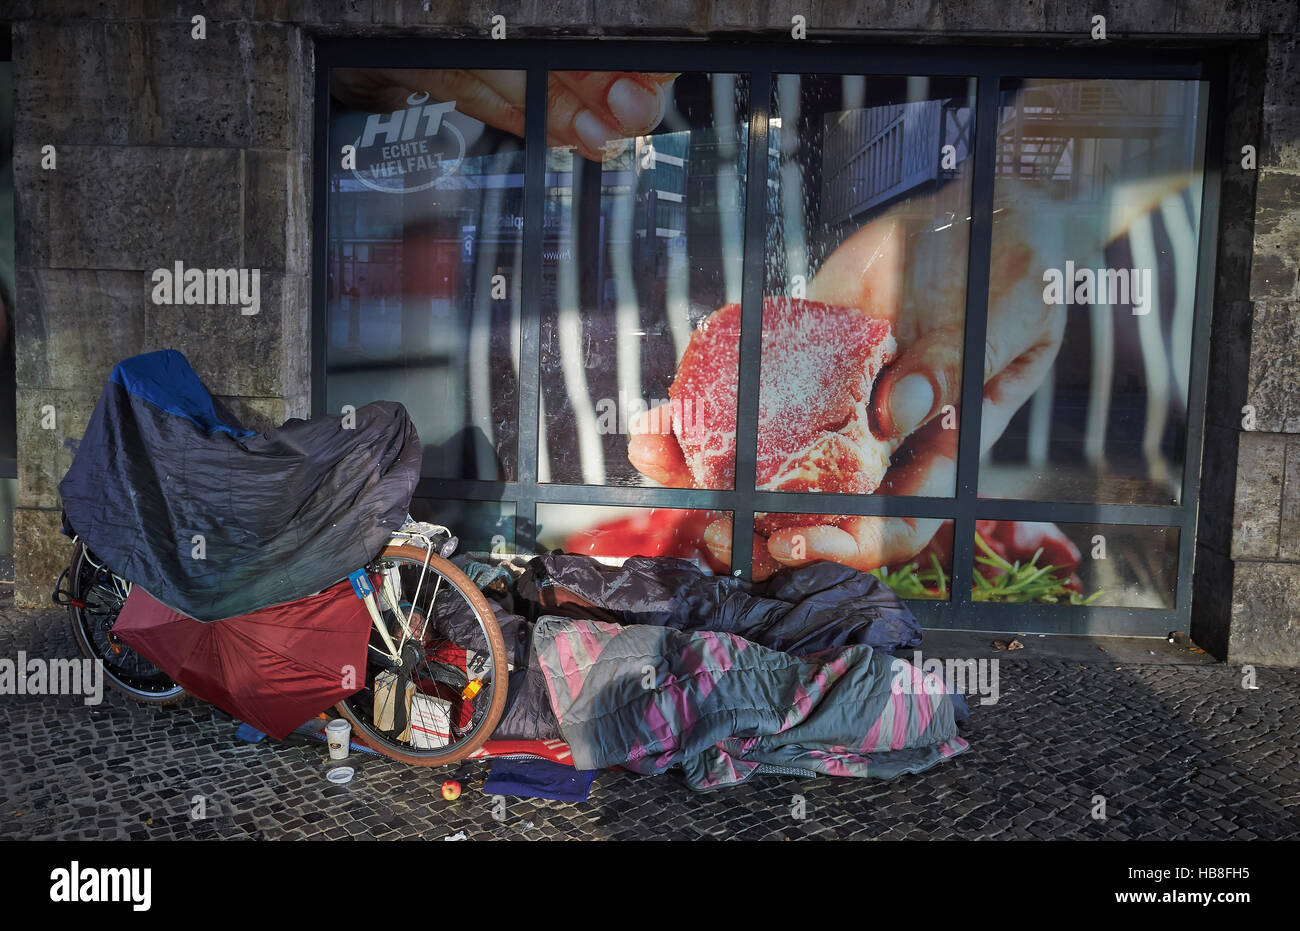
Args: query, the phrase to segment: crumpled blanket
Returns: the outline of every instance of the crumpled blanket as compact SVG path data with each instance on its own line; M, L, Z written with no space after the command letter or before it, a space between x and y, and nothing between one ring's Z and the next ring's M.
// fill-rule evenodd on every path
M884 651L920 646L922 633L919 623L897 595L874 576L836 563L824 562L779 572L765 582L753 584L735 578L705 573L689 560L666 557L632 557L616 568L578 554L555 554L534 558L514 587L518 596L541 606L547 614L598 618L614 622L734 633L770 648L798 655L840 645L867 644Z
M863 645L838 647L801 658L763 647L732 634L709 631L688 632L644 625L623 626L595 620L544 617L534 625L534 645L562 737L571 747L575 766L586 770L618 765L650 775L679 764L690 788L703 791L737 784L762 771L885 778L922 771L969 748L958 734L953 696L911 664Z
M584 555L554 554L533 558L505 597L493 602L512 666L506 710L492 736L502 740L565 740L579 769L621 766L647 774L680 765L691 788L706 790L736 784L761 771L887 778L928 768L968 748L956 729L969 716L965 698L890 652L920 644L921 629L900 598L871 575L829 563L784 570L758 586L708 573L682 559L636 557L615 568ZM473 618L444 616L458 638L475 636Z

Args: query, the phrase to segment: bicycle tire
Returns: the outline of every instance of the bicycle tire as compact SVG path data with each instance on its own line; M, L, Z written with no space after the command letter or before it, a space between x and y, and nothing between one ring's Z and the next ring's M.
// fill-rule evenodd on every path
M96 565L88 559L87 551L82 541L77 541L70 564L69 582L71 598L68 604L68 622L74 640L83 656L89 659L101 661L106 681L110 687L140 703L160 706L175 704L187 697L185 690L173 682L171 687L160 690L142 689L120 678L113 670L117 664L114 657L107 657L98 650L89 633L89 621L86 600L90 592L86 585L87 567ZM112 612L109 629L121 608L118 604ZM159 676L170 681L160 670ZM120 649L130 651L124 644Z
M346 699L335 706L335 711L351 725L353 733L362 737L368 746L387 757L412 765L424 767L442 766L462 760L474 753L489 739L504 711L508 689L508 668L506 663L504 638L491 607L485 596L463 572L448 560L414 545L387 546L375 562L390 558L426 562L452 584L471 606L487 638L492 653L493 685L492 699L488 711L470 738L445 753L404 750L384 736L364 714L354 712Z

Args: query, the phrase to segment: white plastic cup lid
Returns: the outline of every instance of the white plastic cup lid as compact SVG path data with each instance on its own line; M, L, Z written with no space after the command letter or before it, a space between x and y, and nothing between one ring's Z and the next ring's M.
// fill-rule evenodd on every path
M350 724L346 719L338 718L330 721L324 729L328 732L350 731Z
M326 778L333 783L338 784L345 784L351 781L355 772L354 768L349 766L335 767L327 771Z

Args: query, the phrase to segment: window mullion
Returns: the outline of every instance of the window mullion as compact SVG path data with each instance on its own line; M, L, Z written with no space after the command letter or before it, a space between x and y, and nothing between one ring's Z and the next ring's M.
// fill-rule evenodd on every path
M767 171L768 121L773 76L768 72L754 72L752 76L745 190L745 220L741 326L737 399L735 483L740 503L733 513L732 572L744 578L751 578L754 512L751 497L756 481L760 360L762 344L762 319Z
M976 94L975 143L972 163L971 230L966 285L966 302L956 495L951 582L952 607L956 610L972 606L971 592L981 432L981 424L990 268L1000 80L996 72L990 70L979 73Z
M518 465L515 531L517 550L532 551L535 540L540 399L540 333L541 329L539 288L528 285L541 280L543 222L547 147L546 124L548 75L543 67L530 67L527 72L525 118L525 138L526 148L524 192L523 281L512 283L520 292L520 340Z

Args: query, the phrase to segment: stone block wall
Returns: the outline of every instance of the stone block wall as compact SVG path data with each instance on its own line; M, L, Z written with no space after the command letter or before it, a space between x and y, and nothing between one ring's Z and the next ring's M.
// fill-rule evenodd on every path
M65 560L69 542L59 535L59 484L113 363L128 355L163 347L183 350L214 394L251 423L266 426L309 413L311 42L296 25L255 20L237 4L221 19L221 4L208 4L206 39L193 39L188 13L159 4L41 4L12 26L15 79L15 163L17 399L19 442L19 504L15 516L16 599L21 607L44 603ZM244 316L237 307L154 305L152 271L181 261L188 268L260 268L261 310ZM53 16L51 10L80 7L85 16ZM42 167L53 145L54 170Z
M269 422L308 411L312 48L316 36L488 36L492 14L504 15L511 36L787 36L793 15L804 15L812 40L1086 44L1093 14L1106 15L1111 42L1233 42L1227 129L1221 141L1225 159L1192 636L1231 661L1300 663L1300 63L1296 48L1300 6L1293 0L1100 0L1089 5L1041 0L669 0L649 5L631 0L213 0L199 4L146 0L12 0L17 123L18 354L20 506L16 519L18 599L28 605L44 598L63 558L57 536L57 485L111 364L130 352L173 345L188 353L202 377L236 409ZM264 277L262 314L242 318L230 308L154 307L147 272L180 259L188 265L261 267ZM188 37L196 11L208 18L208 38L199 44ZM59 153L57 171L40 169L41 147L53 144ZM1258 169L1236 168L1246 144L1258 149ZM45 430L39 411L48 403L58 411L56 430ZM1254 409L1253 430L1242 425L1246 405Z
M1243 246L1249 229L1249 274L1241 281L1240 262L1228 269L1231 281L1220 275L1215 313L1223 313L1229 327L1221 332L1232 371L1211 371L1210 396L1231 378L1244 379L1244 392L1232 391L1234 408L1223 411L1213 436L1221 447L1211 451L1208 432L1206 454L1235 465L1235 483L1215 486L1213 497L1203 496L1201 510L1214 512L1233 497L1231 531L1203 544L1204 563L1198 554L1197 590L1223 589L1222 594L1207 594L1204 606L1198 605L1193 632L1214 652L1234 662L1300 664L1300 45L1294 28L1268 37L1258 65L1262 94L1258 133L1260 159L1250 226L1238 225L1233 238Z

